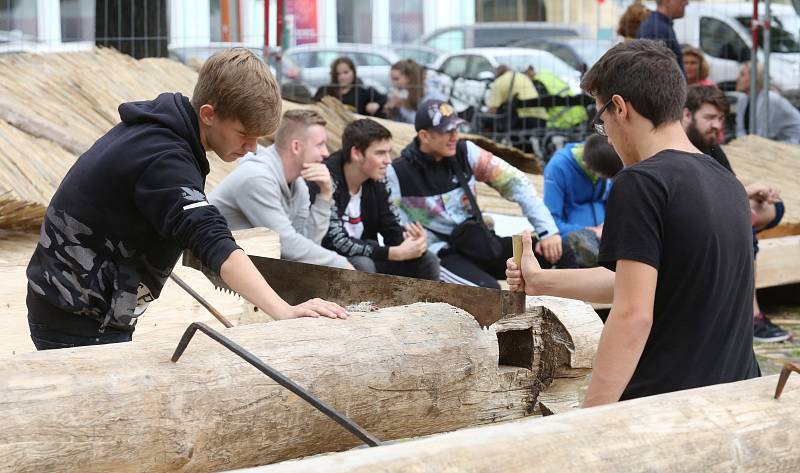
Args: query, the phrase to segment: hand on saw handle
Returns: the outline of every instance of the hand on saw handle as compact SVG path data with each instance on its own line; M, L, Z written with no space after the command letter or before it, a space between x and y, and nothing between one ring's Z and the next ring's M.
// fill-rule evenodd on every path
M300 317L327 317L335 319L346 319L349 314L345 309L335 303L316 298L294 306L287 303L272 289L242 249L233 252L223 263L220 270L220 276L230 288L276 320L288 319Z
M521 261L522 269L518 268L512 257L507 260L507 267L506 274L507 282L511 291L516 292L521 292L534 296L532 283L536 277L538 273L544 271L541 267L534 254L531 233L527 231L522 234L522 241L523 249ZM526 287L526 280L528 283Z

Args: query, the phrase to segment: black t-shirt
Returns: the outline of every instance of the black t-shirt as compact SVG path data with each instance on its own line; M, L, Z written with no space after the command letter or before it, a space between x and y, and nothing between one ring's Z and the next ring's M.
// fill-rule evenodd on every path
M728 170L733 173L734 172L728 159L726 155L720 146L712 146L708 151L707 155L711 157Z
M730 172L706 155L666 150L623 170L617 175L609 198L599 256L600 264L614 271L618 260L625 259L644 263L658 269L652 328L639 362L621 400L752 378L761 375L753 352L752 303L754 282L752 240L750 225L750 207L742 186Z

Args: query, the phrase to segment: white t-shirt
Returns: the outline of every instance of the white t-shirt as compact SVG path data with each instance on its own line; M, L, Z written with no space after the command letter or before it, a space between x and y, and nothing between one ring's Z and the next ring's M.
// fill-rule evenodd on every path
M364 229L361 214L361 201L362 191L361 188L354 194L350 194L350 199L348 204L342 217L344 228L350 237L360 239L362 236Z

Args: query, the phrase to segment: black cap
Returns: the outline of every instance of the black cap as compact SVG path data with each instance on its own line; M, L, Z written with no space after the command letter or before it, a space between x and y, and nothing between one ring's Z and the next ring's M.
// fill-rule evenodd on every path
M433 130L440 133L447 133L457 128L461 124L466 122L458 116L453 108L449 103L439 100L428 100L418 107L415 118L415 127L416 131L425 130Z

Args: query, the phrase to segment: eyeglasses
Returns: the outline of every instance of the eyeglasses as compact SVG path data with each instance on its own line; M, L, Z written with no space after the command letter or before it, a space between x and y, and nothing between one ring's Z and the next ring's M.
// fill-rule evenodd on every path
M606 137L608 136L606 132L604 123L601 116L612 103L613 98L607 101L600 109L596 114L594 118L591 123L594 130L598 135Z

